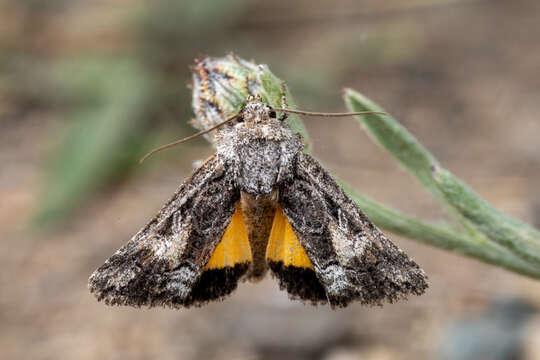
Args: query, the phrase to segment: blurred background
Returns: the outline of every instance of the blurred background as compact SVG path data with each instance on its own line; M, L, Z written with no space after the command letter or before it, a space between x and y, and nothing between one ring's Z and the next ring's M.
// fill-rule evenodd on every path
M270 278L259 284L243 284L226 301L190 310L111 308L97 302L87 290L87 277L151 218L191 171L193 162L211 154L212 148L200 139L160 154L139 166L137 160L150 148L193 133L187 122L192 116L189 66L201 55L222 56L232 50L240 57L267 64L278 77L286 80L300 108L319 111L346 111L340 95L343 87L351 87L372 98L404 124L441 162L500 210L540 227L540 10L540 3L530 0L307 1L256 1L108 0L16 0L0 2L0 352L2 359L379 359L540 359L540 282L393 235L393 240L422 266L431 280L426 295L381 308L364 308L357 304L338 311L291 302ZM375 146L352 119L309 119L305 121L313 142L314 154L336 175L375 199L414 216L436 222L445 216L433 199L392 158Z

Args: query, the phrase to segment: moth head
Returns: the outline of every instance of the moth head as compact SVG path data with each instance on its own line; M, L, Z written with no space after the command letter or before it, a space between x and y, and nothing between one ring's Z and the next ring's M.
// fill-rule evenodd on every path
M282 126L281 124L287 117L287 113L297 114L311 116L335 117L378 114L381 115L387 115L383 112L373 111L338 113L326 113L297 110L285 108L273 108L264 103L262 97L259 95L254 96L250 95L247 99L246 104L242 110L237 114L233 115L219 123L209 128L198 133L159 147L146 154L140 161L141 163L152 154L177 145L206 134L214 130L216 130L226 125L230 126L236 123L244 123L248 126L261 125L272 125L279 124L278 127ZM277 112L285 113L278 118ZM283 95L283 102L286 106L285 98Z
M246 105L244 107L241 112L241 116L236 120L239 122L244 122L247 124L261 124L275 122L277 116L275 111L270 107L264 103L260 95L252 96L251 94L247 99Z

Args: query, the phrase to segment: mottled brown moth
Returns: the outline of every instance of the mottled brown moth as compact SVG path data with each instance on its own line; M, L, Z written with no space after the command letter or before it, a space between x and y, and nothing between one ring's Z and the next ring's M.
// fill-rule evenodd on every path
M377 228L344 192L317 160L303 152L304 146L301 137L284 124L287 114L295 111L287 109L284 96L282 108L274 108L265 103L260 96L249 96L241 111L221 122L214 121L201 125L205 130L198 135L217 129L215 137L216 152L199 166L151 221L90 276L89 289L99 299L110 305L188 307L222 299L231 293L240 281L259 281L269 271L278 280L280 288L286 290L291 298L314 304L329 303L332 308L346 306L353 301L372 305L399 300L410 294L421 295L427 287L426 276L423 270Z

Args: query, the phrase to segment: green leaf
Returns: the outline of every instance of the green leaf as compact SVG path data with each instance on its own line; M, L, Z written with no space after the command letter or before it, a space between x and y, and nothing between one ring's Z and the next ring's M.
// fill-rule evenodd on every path
M540 264L540 232L527 224L511 217L496 209L485 200L480 197L469 187L448 171L444 169L436 169L434 178L438 187L445 197L446 201L450 204L466 219L477 229L491 239L506 247L527 260Z
M461 227L450 229L429 225L386 208L346 187L350 195L377 225L394 232L439 247L451 250L530 276L537 278L540 273L540 238L538 231L526 224L503 214L477 195L467 186L449 172L441 167L437 160L405 128L389 115L374 114L355 117L376 143L385 149L403 165L433 196L448 212ZM345 101L350 110L355 112L366 111L384 111L381 107L354 90L346 89L344 95Z
M438 166L437 160L420 144L416 138L405 129L402 125L389 115L374 114L370 115L358 116L356 118L376 143L388 151L418 179L420 183L433 193L437 197L441 197L432 176L432 168ZM356 112L366 111L385 112L382 108L361 94L351 89L346 89L344 95L345 101L350 110Z

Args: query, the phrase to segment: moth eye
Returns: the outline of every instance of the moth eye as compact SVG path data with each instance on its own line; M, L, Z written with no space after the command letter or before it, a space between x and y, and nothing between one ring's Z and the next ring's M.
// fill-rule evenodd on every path
M236 120L239 124L240 123L244 121L244 117L243 116L239 116Z
M276 118L277 116L276 112L274 111L270 111L269 113L269 117L272 118Z

